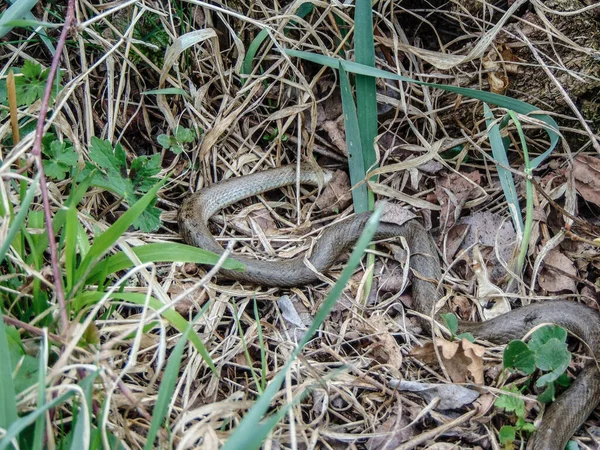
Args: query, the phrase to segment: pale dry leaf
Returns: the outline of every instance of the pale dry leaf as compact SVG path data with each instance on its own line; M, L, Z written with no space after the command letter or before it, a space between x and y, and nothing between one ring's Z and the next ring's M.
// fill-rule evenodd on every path
M493 249L497 249L501 259L507 262L511 260L516 239L516 234L511 220L503 220L503 217L488 211L474 212L468 216L460 218L456 225L470 225L460 249L468 249L476 243ZM484 259L490 274L489 278L493 281L497 280L505 274L505 270L498 260L495 251L489 251L490 256Z
M368 347L367 351L374 359L383 364L387 364L396 368L400 368L403 361L403 356L400 348L394 336L389 332L386 320L380 316L375 315L366 319L364 323L359 326L360 330L369 335L369 338L372 343Z
M276 301L286 324L279 323L281 328L285 327L291 337L297 340L301 339L312 322L312 317L304 304L295 295L292 299L289 295L283 295Z
M346 208L352 202L351 184L348 176L345 171L338 170L333 174L333 178L329 182L315 202L316 206L321 210L336 213Z
M452 173L445 177L436 185L435 194L441 207L441 216L445 222L445 227L448 228L452 227L460 217L463 206L475 193L479 191L479 186L481 182L481 176L478 170L470 173L462 174Z
M485 349L481 346L477 344L473 343L468 340L463 338L461 341L462 347L464 351L465 356L471 360L471 362L467 367L467 369L472 376L473 379L476 384L484 384L483 367L483 356Z
M587 155L580 155L573 161L573 175L577 192L587 201L600 206L600 158Z
M404 391L411 392L421 397L429 403L436 398L440 400L435 409L444 410L459 409L466 405L469 405L479 397L478 392L468 388L454 384L447 383L443 384L435 383L426 383L401 380L390 380L390 386L400 391Z
M504 292L497 286L490 281L486 265L481 254L478 244L473 248L473 256L472 269L476 276L477 280L477 299L481 307L482 314L485 320L489 320L509 312L511 309L508 299L504 296Z
M577 276L577 270L572 260L567 257L556 248L549 252L544 259L544 266L538 278L538 282L541 287L547 291L554 293L567 291L573 293L577 292L576 284L575 280L564 274L558 272L551 269L551 267L555 267L568 274L573 276Z
M375 434L380 434L380 436L371 437L366 444L366 448L369 450L392 450L401 444L412 438L415 434L414 426L409 426L409 422L404 414L393 414L384 422L375 428Z
M344 131L341 127L340 120L329 120L321 123L321 127L327 134L332 144L335 145L342 154L347 155L348 153L345 135Z
M382 201L376 201L376 207L383 206L383 212L381 218L381 222L391 223L401 225L406 222L416 217L414 213L405 207L399 204Z

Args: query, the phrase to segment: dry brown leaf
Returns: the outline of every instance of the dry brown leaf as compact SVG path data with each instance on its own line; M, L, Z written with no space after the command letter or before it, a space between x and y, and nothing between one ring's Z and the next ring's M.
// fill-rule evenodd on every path
M414 426L407 426L410 424L404 415L393 414L383 423L378 426L375 430L376 435L385 433L384 435L372 437L367 441L366 446L367 450L391 450L413 437L415 433Z
M425 399L428 403L437 398L440 400L435 409L442 410L459 409L474 402L479 396L478 392L456 384L445 383L447 384L415 382L404 380L390 380L390 386L400 391L406 391L411 392Z
M351 185L348 175L344 171L338 170L334 174L331 180L317 199L315 203L318 208L322 210L334 213L339 213L339 211L345 209L352 202Z
M573 164L573 176L575 180L575 187L579 194L587 201L600 206L600 159L598 158L587 155L579 155L575 160Z
M437 346L447 372L452 381L456 383L465 383L468 379L472 379L476 384L483 384L484 380L483 373L483 361L482 357L485 350L482 346L472 343L465 339L451 342L441 338L434 340ZM408 354L427 364L431 364L438 361L432 343L429 343L422 347L414 349Z
M540 286L547 291L552 293L559 292L568 291L573 293L577 292L576 283L573 279L566 275L552 269L553 266L568 274L577 277L577 270L572 260L570 259L557 249L552 249L544 259L544 267L541 272L538 281Z
M453 226L461 215L462 208L468 199L477 191L481 181L481 174L477 171L463 174L452 173L442 179L437 185L435 190L435 194L441 206L441 217L445 222L445 227L449 228Z
M360 326L360 330L369 335L371 343L366 350L374 359L383 364L387 364L396 368L400 368L403 361L403 356L399 346L393 335L389 332L386 320L380 316L373 316L365 320L367 323Z

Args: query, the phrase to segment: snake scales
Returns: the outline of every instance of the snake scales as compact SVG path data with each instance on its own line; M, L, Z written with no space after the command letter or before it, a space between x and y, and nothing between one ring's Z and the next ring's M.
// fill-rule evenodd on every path
M460 322L460 331L469 331L478 338L501 344L520 338L536 325L552 323L562 326L585 343L592 357L569 388L546 409L541 423L532 439L533 450L563 450L569 439L600 402L600 374L598 366L600 359L600 313L586 306L572 301L548 301L522 307L489 321L479 323ZM225 181L200 190L185 199L178 213L180 231L186 243L220 254L223 250L208 229L208 219L221 209L247 197L296 183L296 167L287 166ZM404 236L411 249L410 265L420 276L414 277L412 289L415 309L425 315L430 315L437 298L435 283L426 280L441 280L441 268L436 248L427 232L418 222L412 220L401 225L381 222L373 239ZM304 255L292 259L280 261L263 261L235 256L231 258L246 264L246 272L220 270L227 277L262 285L282 287L304 285L318 280L317 274L304 263ZM368 218L368 213L357 214L326 229L316 244L309 261L318 272L326 272L341 254L351 248L360 235ZM300 182L313 185L328 181L331 175L326 172L319 174L303 167L300 173Z

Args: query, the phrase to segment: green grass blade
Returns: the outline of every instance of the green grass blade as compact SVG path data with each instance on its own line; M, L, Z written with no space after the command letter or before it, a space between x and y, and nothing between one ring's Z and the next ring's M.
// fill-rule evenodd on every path
M188 245L177 243L151 243L145 245L131 248L142 263L157 262L187 262L191 263L213 265L217 263L219 256L211 252ZM87 283L94 284L98 282L100 277L132 267L133 263L124 252L118 252L99 263L92 269L86 281ZM238 270L242 271L246 269L244 264L228 258L222 265L223 269Z
M142 91L142 95L181 95L189 99L191 99L190 95L183 89L181 88L177 88L174 87L170 88L166 88L162 89L150 90L143 92Z
M92 423L91 419L93 411L92 410L94 387L94 381L100 374L100 370L97 370L89 374L78 383L84 393L85 403L82 399L77 412L74 416L74 421L71 440L70 450L77 450L87 448L94 448L90 443L95 428Z
M498 176L503 190L504 195L509 206L509 210L518 235L522 237L523 227L523 221L521 211L518 200L518 196L512 173L504 167L510 167L505 146L501 135L499 126L494 120L494 116L488 105L484 103L484 115L488 130L488 137L494 159L504 166L497 165Z
M369 210L369 197L367 184L365 183L366 169L363 154L362 144L357 115L356 107L352 93L352 89L343 63L339 65L342 105L344 116L344 123L348 152L348 161L350 178L352 186L352 193L354 208L356 213L365 212Z
M104 232L96 238L92 246L83 261L77 273L77 279L81 279L95 261L101 258L110 248L125 232L142 213L154 198L159 190L165 182L166 178L159 182L141 198L112 225Z
M269 35L267 28L260 31L249 45L240 69L240 75L249 75L253 69L253 62L260 47ZM297 17L302 18L309 14L314 9L314 5L310 2L305 2L300 5L296 14ZM242 85L246 82L246 78L241 78ZM290 22L292 25L296 22L292 20Z
M16 397L12 375L12 367L8 342L8 338L2 312L2 308L0 306L0 359L2 362L0 366L0 428L7 429L16 421L18 417L16 405L17 404ZM4 437L2 441L7 440Z
M376 81L373 77L362 75L356 75L356 98L357 110L361 112L358 116L359 131L361 138L364 165L367 170L375 169L376 158L374 147L374 141L377 134L378 125L376 91ZM373 37L372 8L371 0L357 0L355 11L355 30L354 34L355 56L357 62L366 66L375 67L375 46ZM370 194L370 211L373 207L374 197Z
M524 115L531 114L537 119L545 123L545 130L549 136L550 140L550 145L544 154L539 156L532 161L532 165L536 163L538 158L547 156L555 147L558 142L559 136L557 132L558 126L552 117L546 114L539 113L539 109L528 103L515 99L501 95L477 90L433 83L419 81L390 72L372 67L349 61L344 61L344 68L347 72L351 72L357 74L408 82L440 89L468 97L473 98L511 110ZM292 57L298 57L319 64L336 69L339 69L341 61L340 59L303 51L293 50L286 50L286 54Z
M46 402L46 381L47 359L47 340L45 335L41 343L39 357L38 380L38 389L37 408L43 408ZM32 450L42 450L44 444L45 416L41 416L36 420L34 432L34 438L32 448Z
M29 207L35 195L40 176L39 173L35 178L27 191L25 196L22 200L20 209L9 228L6 238L0 246L0 264L2 263L9 249L17 234L21 229L22 226L29 211Z
M91 291L80 293L74 300L73 305L74 310L78 311L86 305L93 304L101 300L106 294L105 292ZM188 321L172 308L161 311L161 315L175 328L183 334L189 325ZM218 375L213 362L208 352L199 335L194 332L189 335L189 339L191 343L214 373ZM120 292L110 294L111 298L121 300L141 306L145 305L146 301L146 295L139 293L126 293ZM149 302L149 306L156 311L163 309L164 304L154 297L150 297Z
M0 18L0 38L4 36L10 32L14 28L8 24L12 21L21 19L31 12L38 0L19 0L6 9Z
M171 353L159 388L158 397L155 405L153 411L152 419L145 443L144 450L150 450L154 448L154 442L160 428L167 414L169 404L173 395L178 378L184 348L191 333L193 324L197 322L204 310L204 308L192 321L188 323L183 333L176 346Z
M257 400L228 439L221 450L233 450L244 449L249 450L258 449L270 431L277 422L271 418L266 419L270 426L261 426L261 420L270 407L272 400L279 390L292 363L319 328L335 305L338 299L359 263L377 228L382 212L382 208L377 208L369 220L364 230L356 244L348 262L336 283L327 296L306 333L283 368L268 385L263 394ZM279 416L283 417L280 411Z
M70 292L74 284L77 256L77 249L76 245L77 237L77 208L75 205L71 205L67 211L66 218L64 238L64 247L65 269L66 277L67 281L66 286L66 293Z
M21 432L36 421L39 417L44 415L48 410L56 407L61 404L66 402L70 398L76 395L76 391L71 390L64 393L58 397L47 403L42 408L37 408L25 416L17 420L7 429L6 434L0 441L0 450L5 450L12 440L17 438Z

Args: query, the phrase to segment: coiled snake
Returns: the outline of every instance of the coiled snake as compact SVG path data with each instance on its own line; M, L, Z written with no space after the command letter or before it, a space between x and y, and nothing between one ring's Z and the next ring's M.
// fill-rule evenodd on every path
M551 323L562 326L585 343L592 357L569 388L546 409L541 423L533 437L533 450L563 450L569 439L600 402L600 313L586 306L572 301L547 301L519 308L494 319L480 323L460 322L460 330L470 332L478 338L501 344L520 338L537 325ZM296 182L296 167L287 166L225 181L200 190L185 199L178 213L180 231L186 243L220 254L224 251L208 230L208 221L217 211L242 199ZM418 222L412 220L401 225L381 222L373 238L382 239L403 235L411 249L410 267L421 276L414 277L412 289L414 309L425 315L430 315L437 298L434 281L441 279L441 268L435 245L426 231ZM304 263L304 256L282 261L264 261L235 256L230 257L245 264L246 272L223 270L219 272L231 278L267 286L301 286L318 280L317 274ZM342 253L350 249L360 235L368 218L368 213L355 215L326 229L316 244L309 261L318 272L326 272ZM299 174L301 183L316 185L329 179L330 174L326 172L319 174L310 169L303 167Z

